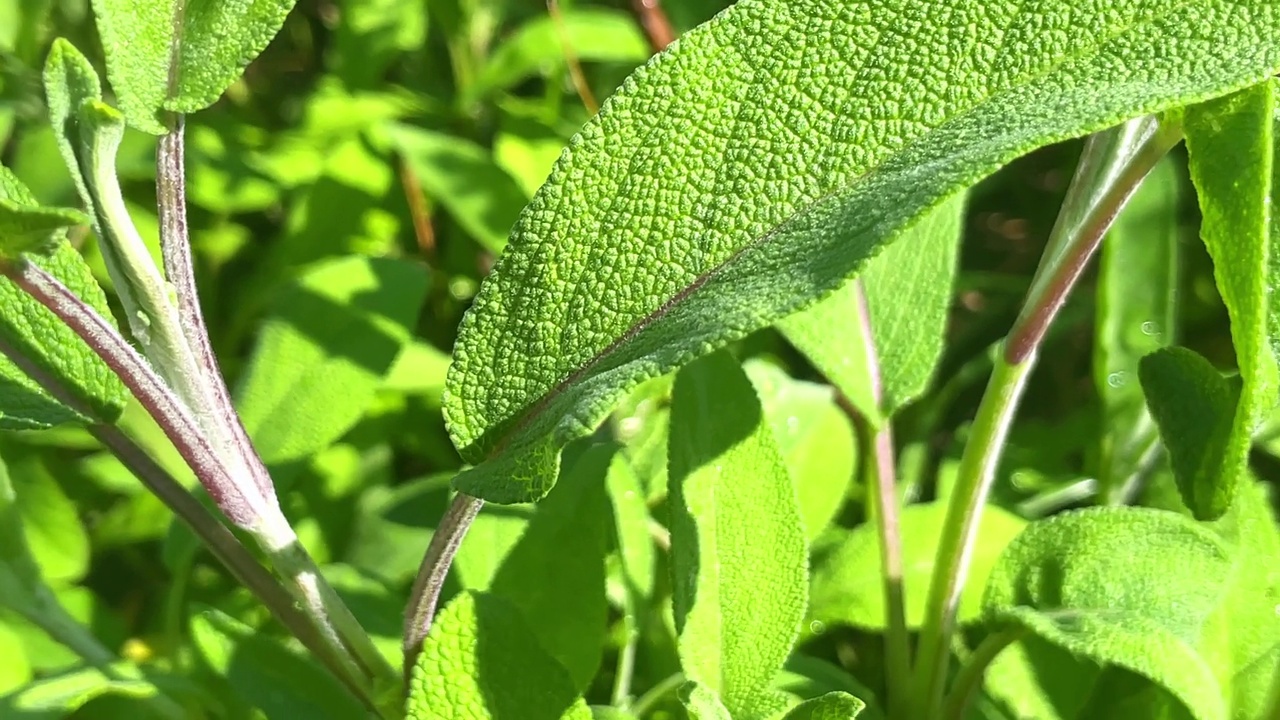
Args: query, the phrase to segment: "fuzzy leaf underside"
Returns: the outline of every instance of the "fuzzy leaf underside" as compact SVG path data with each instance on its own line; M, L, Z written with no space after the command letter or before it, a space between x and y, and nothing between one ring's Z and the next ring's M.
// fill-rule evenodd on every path
M897 233L948 198L1033 148L1105 128L1131 117L1221 95L1261 80L1280 66L1280 13L1267 2L1141 2L1081 4L967 0L949 3L743 0L637 71L575 138L515 227L508 248L463 321L443 407L453 441L467 461L481 465L457 478L457 487L498 503L537 499L553 484L559 447L594 429L625 390L805 307L840 286Z

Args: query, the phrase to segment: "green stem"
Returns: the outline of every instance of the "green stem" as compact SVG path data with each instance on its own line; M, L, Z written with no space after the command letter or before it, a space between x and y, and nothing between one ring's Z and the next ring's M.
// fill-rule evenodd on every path
M1153 166L1181 138L1181 128L1149 116L1130 121L1091 137L1086 143L1081 160L1021 312L1005 342L976 415L948 507L931 582L914 679L912 716L918 720L934 720L940 711L950 658L949 647L955 628L959 599L969 566L981 512L987 498L1007 433L1044 335L1117 214Z
M685 681L685 676L681 673L674 673L656 684L641 696L630 708L631 714L638 718L642 718L649 712L663 699L677 690Z
M1021 627L1015 627L996 632L986 637L968 658L957 675L952 689L946 701L942 718L946 720L962 720L969 703L982 682L986 670L998 655L1007 647L1018 640L1025 633Z

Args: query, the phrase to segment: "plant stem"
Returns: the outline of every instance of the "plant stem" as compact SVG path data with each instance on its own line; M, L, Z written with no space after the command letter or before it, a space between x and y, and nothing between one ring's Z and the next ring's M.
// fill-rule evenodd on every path
M484 500L462 493L457 493L444 514L438 527L433 534L414 582L407 609L403 643L404 655L403 674L406 688L422 644L430 629L448 570L465 535L483 505Z
M651 46L655 52L661 52L676 39L677 34L670 22L659 0L632 0L633 9L650 41Z
M955 628L959 599L966 576L981 515L1010 424L1044 335L1114 218L1152 167L1181 138L1180 128L1148 115L1092 136L1086 143L1082 157L1021 312L1005 342L977 412L962 459L944 523L926 607L926 623L921 634L914 679L912 716L918 720L938 718L948 669L950 641Z
M558 0L547 0L548 12L556 28L571 79L581 102L589 114L593 116L599 112L599 104L591 90L576 54L572 47L563 16L558 4Z
M952 689L947 698L942 716L943 720L962 720L965 712L974 694L980 686L985 672L1000 652L1020 638L1025 633L1021 627L1014 627L991 634L985 638L968 658L957 675Z
M685 681L685 676L681 673L677 672L660 681L643 694L630 708L630 713L636 717L641 718L650 711L666 696L676 691Z
M891 717L907 702L911 673L910 645L906 622L903 576L903 555L896 487L896 471L892 427L888 418L866 419L873 433L869 466L872 481L868 482L869 500L872 505L880 547L881 573L885 603L886 625L885 649L887 669L888 708ZM867 298L861 280L855 280L859 323L873 397L878 404L883 402L883 384Z

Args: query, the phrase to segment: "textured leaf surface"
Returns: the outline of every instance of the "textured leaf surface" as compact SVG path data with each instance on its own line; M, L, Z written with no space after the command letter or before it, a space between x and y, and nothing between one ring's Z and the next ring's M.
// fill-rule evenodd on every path
M1155 428L1148 413L1140 383L1136 383L1140 358L1177 340L1177 299L1180 251L1178 218L1179 188L1178 165L1168 157L1153 169L1116 219L1102 246L1097 295L1097 315L1093 362L1095 387L1103 404L1103 421L1110 432L1104 433L1101 465L1105 484L1116 488L1138 467L1143 454L1155 439Z
M294 4L294 0L224 0L216 2L177 0L92 0L106 58L108 77L131 126L157 135L166 131L161 116L165 110L191 114L213 104L275 36Z
M1244 476L1251 436L1258 425L1276 404L1277 378L1276 351L1280 341L1280 299L1272 292L1280 281L1280 228L1273 209L1276 192L1275 141L1277 101L1280 85L1274 78L1255 87L1187 110L1184 123L1191 171L1203 217L1201 235L1214 262L1215 278L1230 318L1232 340L1243 385L1230 434L1224 441L1221 461L1215 471L1220 476L1208 510L1213 518L1225 512L1240 478Z
M76 210L60 208L41 207L31 195L28 189L6 168L0 165L0 257L13 259L22 253L51 248L60 238L60 231L73 226L87 223L87 218Z
M732 356L723 351L689 364L676 377L671 418L670 483L673 601L680 657L686 677L715 692L735 718L752 719L765 697L767 686L792 649L807 601L807 548L793 486L749 380Z
M1097 508L1066 513L1031 525L1010 546L990 577L984 601L989 622L1018 624L1046 641L1101 665L1112 665L1130 670L1167 689L1199 720L1228 718L1224 689L1198 646L1222 600L1233 570L1228 546L1212 532L1184 516L1165 511L1130 508Z
M826 624L846 624L872 629L886 628L883 584L879 580L881 569L880 540L873 523L864 523L843 536L822 558L813 571L809 617ZM946 506L941 503L907 505L900 516L903 545L904 586L908 626L915 628L923 625L926 598L941 535ZM971 566L961 599L959 618L964 622L980 615L983 588L987 577L1008 545L1027 525L1022 519L991 505L984 507Z
M577 694L568 673L541 647L537 637L515 608L496 596L466 591L453 599L437 617L427 637L411 679L407 713L410 720L591 720L591 711Z
M237 405L246 427L265 463L278 464L308 456L335 441L362 417L399 354L408 342L426 292L427 277L418 266L399 260L353 256L321 262L280 294L273 312L264 323L246 375L237 395Z
M1235 434L1241 395L1241 379L1225 377L1205 358L1186 348L1174 347L1160 350L1141 359L1139 375L1148 406L1169 454L1175 480L1184 503L1198 519L1211 519L1221 516L1231 501L1235 480L1231 475L1244 471L1239 441ZM1244 453L1249 448L1246 436Z
M463 321L443 405L450 432L464 459L478 466L458 478L458 488L501 503L540 497L554 481L558 448L595 427L629 388L801 309L844 284L880 247L941 202L1034 147L1104 128L1133 116L1215 96L1258 82L1280 66L1280 25L1274 5L1260 0L1172 4L1155 0L1085 5L976 0L941 3L742 0L636 72L576 137L515 227L510 244ZM924 36L901 32L907 26L930 29Z
M858 283L849 282L821 302L780 322L777 327L855 406L863 416L874 420L889 416L925 390L943 350L944 333L952 299L957 256L963 229L964 196L958 196L929 214L868 263L859 276L867 314L864 322ZM873 346L868 349L866 341L868 323Z
M678 689L678 696L692 720L733 720L732 716L720 700L715 691L700 683L695 681L686 683Z
M862 701L846 693L840 692L834 692L806 701L792 709L783 720L854 720L866 706Z
M122 412L128 393L119 379L78 336L51 313L4 277L0 280L0 337L77 395L101 421L114 422ZM6 360L0 360L0 429L25 429L45 427L80 419L77 414L55 402ZM62 239L48 255L32 260L60 280L74 293L111 322L111 316L105 296L79 254Z

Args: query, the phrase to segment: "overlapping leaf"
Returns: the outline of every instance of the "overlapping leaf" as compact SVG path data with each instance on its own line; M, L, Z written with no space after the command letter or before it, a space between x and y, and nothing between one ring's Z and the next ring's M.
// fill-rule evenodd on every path
M797 311L840 286L888 241L931 209L1022 153L1050 142L1095 131L1137 115L1214 97L1260 81L1280 66L1280 28L1273 6L1261 0L1170 5L1153 2L1076 6L966 0L948 3L743 0L636 72L574 140L514 229L510 245L462 324L444 405L451 436L467 461L481 464L458 478L457 486L498 503L540 498L554 481L559 447L594 428L628 388ZM906 20L931 31L923 37L899 32Z

